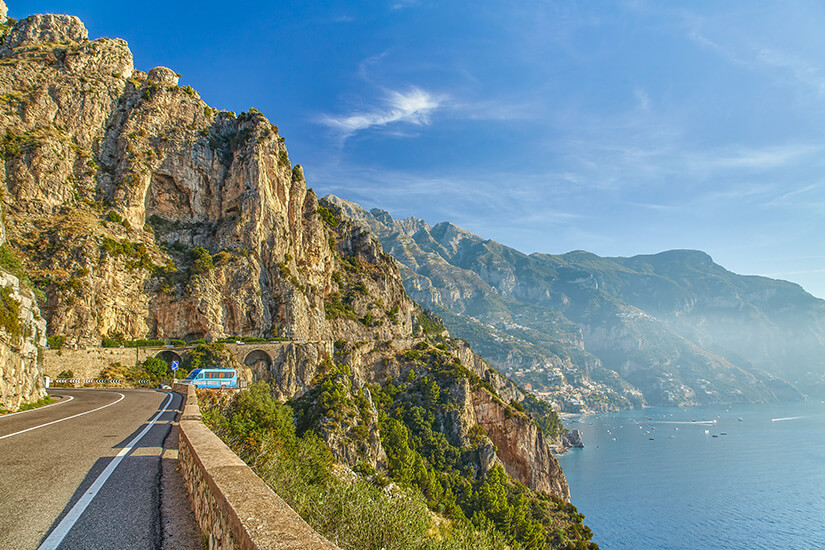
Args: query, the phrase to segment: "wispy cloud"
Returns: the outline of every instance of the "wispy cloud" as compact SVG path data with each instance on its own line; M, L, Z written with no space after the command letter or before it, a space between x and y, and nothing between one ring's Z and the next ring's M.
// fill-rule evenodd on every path
M730 154L722 154L709 160L707 164L720 168L732 168L765 169L782 167L801 158L812 154L821 152L823 146L803 143L799 144L740 149Z
M394 123L403 122L419 125L429 124L429 116L443 103L444 98L417 88L412 88L406 92L394 91L388 91L380 106L349 114L336 116L325 115L320 118L321 123L339 131L346 137L367 129L383 127Z
M418 0L402 0L391 3L391 10L399 10L414 6L418 4Z
M816 66L808 61L796 55L768 48L762 48L757 55L757 60L762 63L768 66L787 70L799 82L811 87L820 95L825 95L825 76L821 70Z
M731 63L753 71L775 70L779 69L780 74L774 75L783 81L796 82L812 89L819 95L825 95L825 71L814 63L804 57L792 52L751 43L740 44L728 43L710 38L695 26L687 33L690 39L701 46L714 52ZM792 78L788 79L788 73Z
M634 95L638 102L640 108L645 111L648 111L650 107L650 99L649 94L645 90L637 87L634 91Z

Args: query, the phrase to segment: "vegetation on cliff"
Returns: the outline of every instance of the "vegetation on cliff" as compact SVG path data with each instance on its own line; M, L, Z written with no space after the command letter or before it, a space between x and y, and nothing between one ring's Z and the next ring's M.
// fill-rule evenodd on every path
M199 392L204 419L237 453L318 531L344 548L440 548L574 548L595 549L590 532L573 505L552 496L537 494L510 479L498 464L483 475L477 475L479 464L477 445L484 439L483 430L475 430L464 449L451 445L444 434L434 428L436 417L447 403L442 400L438 382L423 374L399 386L371 387L380 405L381 440L387 452L387 467L377 471L360 461L352 470L337 465L321 436L312 429L299 429L307 424L306 415L316 415L318 410L304 405L319 398L327 404L323 410L328 414L346 407L348 390L340 382L341 372L330 373L319 385L315 396L285 405L273 399L268 385L260 382L229 400L218 392Z

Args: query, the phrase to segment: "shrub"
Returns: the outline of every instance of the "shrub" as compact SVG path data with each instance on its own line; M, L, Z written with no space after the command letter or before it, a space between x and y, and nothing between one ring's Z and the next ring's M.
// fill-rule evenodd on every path
M278 155L278 159L279 165L283 166L289 169L291 168L291 164L289 160L288 155L286 151L280 151Z
M183 340L179 339L171 339L170 343L175 346L185 346L186 344L187 343Z
M57 378L62 379L70 379L74 378L74 373L72 370L66 369L62 371L57 375Z
M107 348L116 348L121 346L123 342L122 338L118 337L103 337L101 343L102 347Z
M19 259L15 256L10 248L5 245L0 245L0 267L19 278L23 278L24 272L23 267Z
M198 275L206 273L214 268L213 259L209 251L202 247L196 247L192 250L193 264L191 269L194 274Z
M106 217L107 221L113 222L116 223L122 223L123 219L121 215L117 212L113 210L110 210L107 215Z
M20 303L15 298L11 296L12 291L12 287L4 287L0 289L0 326L15 339L19 339L23 334L23 328L20 322Z
M115 379L122 379L126 378L126 368L118 362L115 362L102 369L99 375L101 379L106 379L110 380Z
M319 206L317 211L323 222L327 224L328 226L333 227L337 226L340 222L340 218L331 210L323 206Z
M144 370L147 378L154 380L159 380L167 376L168 366L166 362L158 358L152 357L148 357L142 364Z
M62 335L53 335L47 337L47 344L50 349L58 350L62 348L65 343L66 337Z

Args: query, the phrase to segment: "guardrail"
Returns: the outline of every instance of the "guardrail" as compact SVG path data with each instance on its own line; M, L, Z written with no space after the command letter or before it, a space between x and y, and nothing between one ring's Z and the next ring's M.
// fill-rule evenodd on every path
M54 379L49 382L53 384L62 383L85 383L83 384L92 383L117 383L121 384L127 382L127 380L113 379ZM156 381L150 380L128 380L128 382L133 383L140 383L144 384L147 383L158 382Z
M184 406L180 421L179 462L201 532L207 537L209 550L300 550L311 548L334 550L339 548L316 532L268 486L228 447L202 423L194 386L176 383L173 390L184 395Z

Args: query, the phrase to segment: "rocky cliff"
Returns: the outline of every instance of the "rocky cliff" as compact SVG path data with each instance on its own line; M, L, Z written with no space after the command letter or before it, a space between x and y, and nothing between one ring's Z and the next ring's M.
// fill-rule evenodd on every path
M411 307L398 278L382 278L386 311L395 307L398 322L370 328L352 319L326 320L324 298L341 291L341 274L382 261L356 228L332 242L319 216L316 196L306 188L301 168L292 166L277 128L254 110L239 116L209 108L191 88L178 86L178 75L162 66L145 73L135 70L125 41L105 39L91 40L77 17L42 15L17 22L3 42L0 87L4 102L0 122L5 172L8 237L35 283L47 293L44 311L52 334L66 335L69 344L98 345L102 336L143 337L219 337L227 335L272 335L329 340L335 331L395 338L409 332ZM351 307L362 317L370 304L356 296ZM358 279L370 293L372 278L358 272L345 280ZM379 322L385 316L376 309L372 319Z
M396 263L362 227L349 221L338 209L323 207L306 184L301 166L293 166L277 128L255 109L240 115L210 107L170 69L136 70L126 42L103 38L92 40L76 16L36 15L7 26L0 48L0 130L8 249L35 286L50 335L65 337L67 347L97 347L103 338L213 339L229 336L280 337L302 344L281 358L252 361L253 377L270 382L274 393L282 399L302 400L315 428L342 461L365 460L380 467L383 457L376 410L367 384L386 385L408 375L400 366L413 346L441 346L441 352L473 369L458 369L458 377L491 380L471 389L464 400L473 404L456 417L457 444L467 444L465 434L477 424L485 424L505 466L515 478L540 491L552 491L567 499L566 483L546 439L526 412L501 435L492 426L510 406L502 399L524 395L457 342L406 295ZM340 403L340 410L325 405Z
M0 270L0 341L0 409L15 411L23 404L36 401L46 396L46 391L42 369L42 349L46 343L46 323L42 318L32 292L21 285L20 279Z
M0 409L12 411L16 411L22 404L36 401L46 396L46 390L42 368L43 364L42 350L46 342L46 323L41 316L34 294L27 281L20 283L21 267L15 260L5 245L5 234L2 221L0 224L0 314Z

